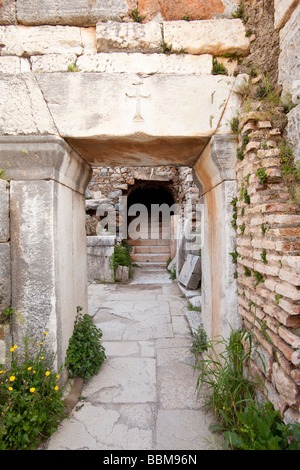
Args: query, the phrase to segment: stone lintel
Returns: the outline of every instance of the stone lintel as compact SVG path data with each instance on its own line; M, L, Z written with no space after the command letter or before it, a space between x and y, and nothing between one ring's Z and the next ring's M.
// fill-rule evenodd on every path
M16 180L20 181L29 180L53 180L66 186L82 194L84 194L87 185L92 175L92 170L89 164L61 138L56 136L44 136L33 135L29 136L0 136L0 167L5 169L5 175L8 180Z

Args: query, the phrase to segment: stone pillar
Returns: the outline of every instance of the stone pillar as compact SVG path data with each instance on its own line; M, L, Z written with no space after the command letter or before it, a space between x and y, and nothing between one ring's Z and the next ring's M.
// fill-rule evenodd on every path
M87 311L87 264L85 222L85 189L91 177L92 171L90 165L79 155L70 148L63 139L53 136L6 136L0 138L0 167L5 168L7 178L10 182L11 274L12 306L16 314L13 320L13 343L21 346L24 336L35 342L44 338L44 332L48 331L47 342L50 350L56 353L56 367L63 363L69 339L72 334L77 305Z
M230 327L237 329L242 325L238 314L237 299L237 285L234 275L236 270L236 266L230 253L235 252L236 244L236 235L231 223L233 210L231 202L236 195L236 178L235 174L236 156L236 142L231 135L214 135L194 166L194 173L201 186L201 194L204 206L204 237L201 250L202 266L202 313L203 325L209 337L221 336L228 337L230 333Z

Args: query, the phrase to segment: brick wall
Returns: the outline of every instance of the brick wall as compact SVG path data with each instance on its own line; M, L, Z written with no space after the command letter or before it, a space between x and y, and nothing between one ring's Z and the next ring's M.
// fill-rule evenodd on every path
M259 374L266 386L270 399L287 421L299 420L300 390L300 229L299 181L293 174L292 157L286 163L287 146L284 142L281 130L273 127L270 121L261 120L263 116L252 111L240 115L239 149L243 148L243 154L239 153L237 168L238 190L237 198L232 203L236 216L232 221L237 233L237 271L239 312L243 319L246 329L253 331L259 341L259 349L261 356L254 354L252 368ZM264 367L260 358L263 357Z

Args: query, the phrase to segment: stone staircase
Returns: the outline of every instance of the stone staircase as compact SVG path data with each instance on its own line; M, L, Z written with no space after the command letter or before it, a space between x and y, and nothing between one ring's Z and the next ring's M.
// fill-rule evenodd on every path
M148 232L140 232L140 238L136 240L130 238L126 241L132 247L131 256L132 260L140 265L157 265L165 266L170 257L170 226L164 224L163 226L161 222L152 226L152 233L150 227L150 222L148 225Z

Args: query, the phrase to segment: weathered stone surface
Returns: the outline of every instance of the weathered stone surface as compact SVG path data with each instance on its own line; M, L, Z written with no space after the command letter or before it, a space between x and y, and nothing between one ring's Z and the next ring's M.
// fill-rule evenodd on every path
M286 129L286 134L289 141L293 147L295 160L299 162L300 162L300 144L299 140L300 130L300 103L299 105L291 110L288 115L288 123Z
M97 23L96 29L97 43L97 48L98 52L128 51L147 52L160 52L162 45L162 33L160 25L155 22L145 24L135 23L122 23L109 21Z
M194 162L209 138L219 124L235 78L206 75L191 75L157 74L138 79L135 74L67 73L43 73L35 75L60 135L64 136L88 161L117 166L120 162L120 154L125 158L127 165L136 166L138 161L142 161L144 165L174 163L181 162L186 166ZM175 137L173 142L169 141L166 148L162 139L166 137ZM127 136L139 136L130 142ZM190 141L182 142L185 135ZM115 97L108 101L107 96ZM76 102L76 113L73 112Z
M280 30L280 54L278 63L279 71L278 80L279 84L283 86L283 94L292 93L294 80L299 80L300 74L300 56L298 52L300 47L300 31L299 27L300 17L300 4L299 4L284 27Z
M34 73L38 72L66 72L71 71L70 68L75 69L75 65L77 58L76 53L64 53L62 54L52 54L32 56L30 60L32 66L32 70Z
M11 305L11 282L10 261L10 243L0 243L0 314L7 308Z
M15 24L16 22L16 9L15 4L16 6L15 0L3 0L0 4L0 25L8 25Z
M250 44L249 38L245 36L246 32L245 27L240 19L221 19L219 20L209 20L188 22L184 21L172 21L163 23L164 36L164 40L168 46L172 46L173 51L184 51L191 54L206 54L221 55L227 53L247 54Z
M125 266L118 266L118 267L116 270L115 277L117 281L122 282L128 282L129 280L129 268Z
M296 404L299 397L299 388L291 379L282 369L277 363L273 363L273 374L272 378L275 386L280 395L285 401L288 405L292 406Z
M88 272L88 280L96 280L108 282L114 282L113 272L111 266L111 262L115 244L117 239L113 236L88 236L87 239Z
M283 27L289 19L294 10L298 4L300 0L274 0L274 26L279 29Z
M0 72L6 74L16 74L26 72L30 72L31 68L29 60L25 58L21 58L14 56L2 56L4 57L0 57Z
M53 53L57 54L62 53L74 53L79 55L83 53L84 47L81 32L81 28L69 26L41 26L37 27L23 26L0 26L0 33L1 53L3 55L29 56L47 54Z
M0 179L0 242L7 242L9 239L9 183L5 180Z
M14 75L4 74L0 76L0 134L13 135L36 134L55 134L56 130L50 114L41 92L33 75L27 74L16 74Z
M41 25L45 24L54 25L58 24L63 25L70 25L83 26L94 25L99 21L105 21L111 19L118 21L126 15L128 9L126 0L93 0L92 2L89 0L64 1L56 0L48 1L50 0L17 0L17 16L20 23L26 25Z
M212 56L208 54L204 54L200 56L190 55L172 55L158 54L128 53L120 53L84 54L78 58L76 65L79 71L88 72L126 73L144 73L146 74L161 73L168 74L166 73L205 75L211 74L212 66Z
M195 289L198 287L201 277L201 257L192 255L189 254L184 264L178 277L179 282L180 282L185 286L190 289Z
M86 186L92 174L92 169L83 158L79 155L61 138L54 136L35 136L2 136L0 139L0 167L5 168L7 179L20 180L54 180L61 183L84 196Z
M185 0L184 2L177 0L166 0L162 2L158 0L139 0L138 4L139 14L149 20L162 17L165 21L180 20L184 17L187 17L192 20L209 19L217 17L230 17L232 13L236 8L238 1L234 0Z

